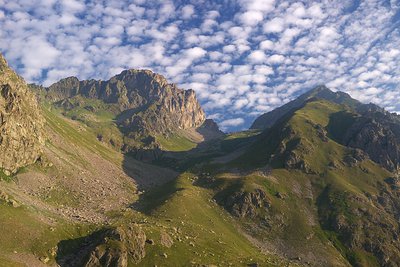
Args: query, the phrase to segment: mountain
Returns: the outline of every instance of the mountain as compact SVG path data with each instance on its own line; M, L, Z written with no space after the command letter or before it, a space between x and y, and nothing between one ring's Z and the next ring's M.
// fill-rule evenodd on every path
M397 173L399 146L399 117L371 104L361 104L341 93L329 92L327 88L323 88L324 98L320 94L322 89L318 88L289 103L291 109L278 119L270 114L263 118L271 118L274 123L267 121L265 125L272 125L258 135L257 139L238 157L229 163L230 169L240 168L245 176L234 183L230 182L222 188L216 199L220 205L237 217L251 235L258 239L260 243L289 257L301 258L301 262L311 262L316 265L343 266L350 264L354 266L395 266L400 263L400 244L397 238L400 232L398 221L400 210L399 178ZM315 95L316 91L320 97L309 98L304 96ZM234 175L225 171L224 177ZM288 106L279 109L288 111ZM345 96L340 101L337 96Z
M17 172L20 168L33 163L40 158L42 151L42 147L44 144L44 134L43 130L44 120L38 107L36 99L32 93L28 89L25 81L12 70L8 66L6 61L0 53L0 146L0 150L2 154L0 158L0 168L4 173L9 175Z
M153 149L157 148L166 149L174 149L175 144L177 139L184 139L188 145L186 149L194 146L205 137L201 133L191 134L200 128L207 129L207 137L220 135L219 129L209 128L209 123L205 123L205 114L199 103L193 90L181 90L174 84L169 83L164 77L149 70L126 70L106 81L96 80L88 80L80 81L75 77L65 78L47 88L32 86L39 94L40 99L51 103L57 108L62 109L64 115L70 116L73 120L80 120L92 126L96 122L114 121L109 126L99 125L99 139L125 151L141 149ZM164 146L169 142L174 144L169 146ZM103 130L108 127L108 131Z
M193 90L182 90L177 88L176 85L168 83L164 77L147 70L126 70L107 81L102 81L90 80L80 81L75 77L66 78L50 86L47 90L47 97L53 101L61 101L79 95L88 98L103 100L106 104L117 104L121 112L124 111L124 115L121 121L124 127L134 131L137 123L146 129L160 133L163 133L180 128L183 129L192 128L200 126L205 121L205 114L197 100ZM138 115L139 110L142 114ZM148 122L153 119L152 123Z
M284 105L262 115L257 118L256 119L251 126L250 129L264 129L272 127L279 119L283 117L291 111L300 107L306 103L310 99L315 98L324 99L339 104L344 104L350 107L356 107L362 103L356 100L351 98L348 94L340 91L336 92L333 92L325 86L321 85L301 95L297 98Z
M400 116L394 113L390 113L379 107L373 104L363 104L352 98L347 94L342 92L333 92L324 86L319 86L314 89L307 92L296 99L270 112L264 114L257 118L250 128L257 129L264 129L271 128L275 123L289 115L309 102L318 99L324 100L344 106L343 111L337 114L333 114L330 123L328 126L334 139L341 144L347 146L361 149L367 153L369 157L389 170L394 171L398 169L400 160L399 150L400 152Z
M0 176L0 265L9 266L245 266L398 266L400 262L400 194L399 159L400 117L372 104L362 104L344 93L331 91L322 85L257 120L255 129L229 134L222 133L214 121L206 120L193 92L181 90L150 71L127 70L107 81L80 81L75 78L67 78L49 87L30 85L39 100L39 105L21 78L11 71L2 59L0 78L2 82L1 118L2 140L9 140L0 158L1 162L23 162L16 157L26 154L31 157L17 173L7 169ZM14 130L22 124L24 130Z

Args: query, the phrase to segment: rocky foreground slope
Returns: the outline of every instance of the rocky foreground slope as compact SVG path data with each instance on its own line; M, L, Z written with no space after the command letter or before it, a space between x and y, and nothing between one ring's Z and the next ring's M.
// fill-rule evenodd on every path
M44 120L38 107L36 99L33 93L29 91L25 81L12 70L8 66L6 61L0 53L0 149L1 153L0 162L0 169L6 174L14 173L20 168L33 163L40 157L44 143Z

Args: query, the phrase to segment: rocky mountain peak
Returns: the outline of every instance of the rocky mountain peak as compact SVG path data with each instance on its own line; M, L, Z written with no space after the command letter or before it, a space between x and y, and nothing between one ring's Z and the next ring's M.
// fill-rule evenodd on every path
M194 90L185 90L178 88L174 83L169 83L165 77L150 70L145 70L129 69L122 72L106 81L98 80L85 80L81 81L75 77L65 78L45 89L47 99L54 103L62 101L78 96L90 99L102 100L105 104L115 106L120 111L116 113L117 122L121 129L124 133L133 137L162 134L167 134L182 129L197 128L202 125L205 120L205 114L198 101Z
M41 156L41 149L44 143L44 137L43 130L44 120L39 110L36 99L33 94L29 91L25 81L12 70L8 66L6 61L0 54L0 151L2 151L0 158L0 168L7 174L15 173L20 168L36 161Z
M0 69L2 70L7 67L8 67L8 65L6 60L0 53Z

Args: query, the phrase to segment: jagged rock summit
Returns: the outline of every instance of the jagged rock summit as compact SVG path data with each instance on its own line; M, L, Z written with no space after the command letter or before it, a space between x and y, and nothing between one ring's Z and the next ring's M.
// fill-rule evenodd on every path
M39 110L36 98L29 90L24 80L11 69L9 67L6 61L0 53L0 149L1 153L0 158L0 167L6 175L14 173L20 168L33 163L40 157L44 143L44 135L43 130L44 124L44 120Z
M118 122L125 132L149 132L162 134L180 129L196 128L203 124L205 120L205 114L199 103L193 90L184 90L180 89L174 84L169 83L164 77L149 70L137 70L133 69L126 70L106 81L98 80L88 80L80 81L75 77L71 77L63 79L47 88L46 98L53 102L61 101L79 95L88 98L101 100L108 104L115 104L119 110Z

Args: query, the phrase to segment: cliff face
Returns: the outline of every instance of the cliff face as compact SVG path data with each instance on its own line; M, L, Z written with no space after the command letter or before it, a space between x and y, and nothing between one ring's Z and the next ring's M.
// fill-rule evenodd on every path
M342 113L332 117L332 127L341 124L341 121L347 121L347 123L340 129L341 133L338 137L338 141L344 145L360 149L366 152L371 159L387 169L391 171L395 171L399 170L400 164L400 116L388 112L372 104L362 105L354 112Z
M74 96L79 95L89 98L103 100L105 103L118 105L121 113L118 117L119 123L125 131L132 132L150 131L156 133L165 133L179 129L198 128L205 120L205 114L197 100L193 90L181 90L174 84L170 84L163 76L154 73L148 70L126 70L107 81L95 80L91 80L79 81L76 77L71 77L61 80L47 88L47 98L53 102L60 101Z
M23 79L8 67L7 63L0 53L0 149L1 153L0 158L0 168L7 174L15 173L19 168L35 162L39 158L41 153L41 149L44 144L44 137L43 130L44 120L40 113L36 99L33 94L29 91L27 86Z

